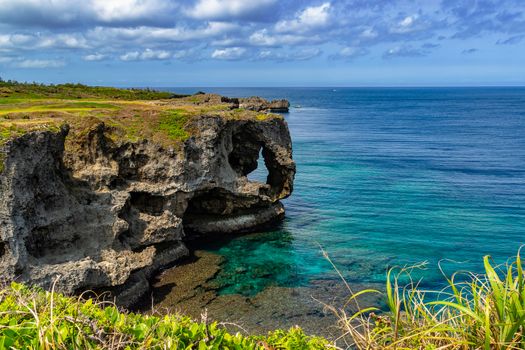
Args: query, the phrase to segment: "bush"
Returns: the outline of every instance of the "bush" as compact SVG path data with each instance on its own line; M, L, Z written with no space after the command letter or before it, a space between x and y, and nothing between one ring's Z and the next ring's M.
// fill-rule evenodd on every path
M8 349L168 349L325 349L329 347L328 342L320 338L306 336L300 328L293 328L288 331L274 331L265 336L245 336L238 333L232 334L218 324L197 323L186 317L177 315L155 316L122 312L112 304L66 297L60 294L27 287L20 284L14 283L0 290L0 350Z

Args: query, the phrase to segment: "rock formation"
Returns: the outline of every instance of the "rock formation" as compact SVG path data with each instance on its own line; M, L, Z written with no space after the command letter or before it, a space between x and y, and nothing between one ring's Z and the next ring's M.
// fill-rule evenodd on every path
M64 126L58 131L32 131L3 145L4 159L0 180L0 278L35 284L48 288L55 282L57 290L67 293L77 293L87 290L112 290L121 305L131 305L148 290L150 277L162 267L172 264L189 252L183 242L193 236L246 231L282 217L284 210L279 200L291 195L295 171L290 137L286 123L282 117L228 119L211 115L203 115L192 119L190 129L198 131L177 148L169 147L144 139L136 141L115 140L111 135L113 127L101 122L72 137L68 126ZM261 151L268 171L267 183L249 181L247 175L257 167L257 160Z
M239 98L239 107L242 108L259 112L260 111L267 111L272 112L285 113L289 111L289 107L290 105L288 101L284 99L278 100L266 101L268 100L258 97L251 97L247 98Z

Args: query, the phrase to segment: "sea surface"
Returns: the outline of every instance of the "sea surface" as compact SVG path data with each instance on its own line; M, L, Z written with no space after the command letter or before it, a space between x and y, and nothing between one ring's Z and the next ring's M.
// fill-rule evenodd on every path
M286 98L291 102L290 112L283 115L288 122L293 142L293 155L297 165L294 193L285 202L286 219L272 231L234 237L205 247L207 251L223 256L223 264L213 280L220 295L241 295L252 298L270 287L309 288L311 281L340 279L321 252L322 247L350 284L383 284L388 267L427 262L426 269L414 272L426 287L439 288L446 284L438 263L446 274L459 270L482 271L482 256L491 255L499 264L514 255L525 241L525 88L200 88L170 88L170 92L191 93L199 90L237 97L256 95L271 99ZM263 162L251 177L258 179L266 178Z

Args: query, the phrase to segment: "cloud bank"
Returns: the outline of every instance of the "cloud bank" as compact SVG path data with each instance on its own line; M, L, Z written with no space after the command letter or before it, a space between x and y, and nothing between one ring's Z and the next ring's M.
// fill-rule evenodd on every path
M525 40L525 2L518 0L332 0L325 1L271 0L248 1L242 0L86 0L81 2L65 0L0 0L0 66L27 69L60 68L72 62L95 64L102 62L120 62L125 65L140 61L256 61L283 62L322 59L349 62L368 58L386 60L423 58L451 46L460 55L473 55L479 51L474 42L480 39L488 40L496 48L523 44Z

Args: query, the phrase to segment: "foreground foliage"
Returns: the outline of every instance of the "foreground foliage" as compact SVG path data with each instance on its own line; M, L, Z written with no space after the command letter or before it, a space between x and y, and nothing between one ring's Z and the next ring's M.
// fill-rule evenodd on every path
M348 312L343 309L330 308L338 315L344 334L342 338L349 347L362 349L525 349L525 277L519 251L517 256L510 262L503 266L494 266L489 256L484 257L485 274L456 273L446 278L448 287L440 291L424 291L411 277L411 271L419 266L391 269L387 274L386 297L388 312L378 315L374 314L375 307L361 308L357 299L365 294L377 292L370 290L353 294L348 302L358 306L359 312ZM406 285L399 283L406 278L412 281Z
M186 317L176 315L154 316L121 312L114 305L95 302L91 299L84 301L66 297L57 293L47 292L14 283L0 291L0 350L8 349L168 349L327 349L329 344L323 339L306 336L300 328L293 328L288 331L274 331L265 336L244 336L239 333L233 334L217 323L197 323Z

